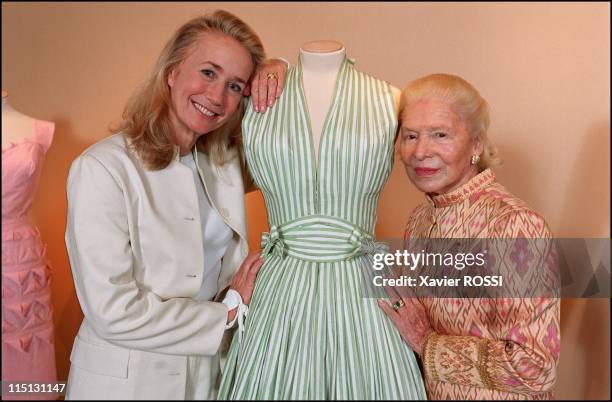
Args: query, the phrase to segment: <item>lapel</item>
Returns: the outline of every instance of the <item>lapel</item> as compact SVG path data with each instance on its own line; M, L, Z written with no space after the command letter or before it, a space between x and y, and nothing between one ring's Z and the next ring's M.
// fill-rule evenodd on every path
M194 157L198 171L208 197L212 205L224 220L228 226L246 240L246 228L244 202L244 187L239 162L237 157L222 167L216 165L211 162L208 155L197 151L194 146Z

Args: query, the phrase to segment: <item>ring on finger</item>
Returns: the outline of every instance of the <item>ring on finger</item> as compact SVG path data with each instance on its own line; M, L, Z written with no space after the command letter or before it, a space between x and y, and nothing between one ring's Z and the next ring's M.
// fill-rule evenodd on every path
M402 299L397 300L392 306L392 308L396 311L397 311L406 304L404 302Z
M278 79L278 74L275 72L271 72L267 74L267 78L268 80L272 78L279 80Z

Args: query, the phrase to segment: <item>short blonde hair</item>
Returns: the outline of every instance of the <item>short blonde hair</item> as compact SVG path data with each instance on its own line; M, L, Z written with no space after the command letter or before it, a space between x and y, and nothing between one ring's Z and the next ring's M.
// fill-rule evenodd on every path
M187 58L201 34L210 31L215 31L232 37L248 50L253 62L254 70L266 58L262 42L253 30L243 21L231 13L222 10L218 10L211 13L191 19L177 30L164 47L149 77L139 89L132 95L123 112L123 119L116 130L122 130L130 139L130 146L138 155L146 167L151 170L158 170L167 167L175 156L175 145L169 113L171 105L170 89L166 80L171 71ZM243 97L237 109L224 125L198 139L196 147L209 155L214 163L222 165L230 160L236 153L231 151L239 146L241 139L241 123L245 108L245 101Z
M480 157L478 165L479 171L501 163L497 150L488 139L488 131L490 120L488 103L472 85L459 76L448 74L431 74L415 80L409 83L402 92L400 105L401 117L406 106L426 98L440 99L453 107L467 126L469 131L473 138L479 138L484 146L484 150Z

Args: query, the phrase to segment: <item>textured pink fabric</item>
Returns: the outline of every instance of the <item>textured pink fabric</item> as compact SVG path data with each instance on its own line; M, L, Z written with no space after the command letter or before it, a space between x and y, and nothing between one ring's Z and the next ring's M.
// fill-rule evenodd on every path
M7 149L2 149L2 381L56 381L56 374L52 310L50 288L50 270L46 260L46 248L41 241L39 230L29 223L26 216L34 198L45 155L53 139L54 123L45 121L34 121L34 136L10 145ZM41 399L40 397L29 395L25 399ZM3 399L9 399L7 395L3 395Z

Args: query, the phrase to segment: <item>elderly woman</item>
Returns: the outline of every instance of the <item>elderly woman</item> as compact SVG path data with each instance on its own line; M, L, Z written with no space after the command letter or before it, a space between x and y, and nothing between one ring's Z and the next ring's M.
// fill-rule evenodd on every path
M405 242L418 238L494 238L498 239L521 238L550 238L551 234L543 218L498 183L489 165L496 160L494 149L488 142L487 133L489 122L488 105L475 88L460 77L436 73L411 82L403 92L400 135L400 154L410 180L427 197L427 202L417 207L410 217L405 230ZM501 298L420 298L402 297L392 301L392 305L379 301L381 307L398 327L403 338L422 359L428 397L434 399L550 399L552 394L559 351L559 300L553 297L519 298L505 297Z
M259 102L263 109L273 101L286 71L284 63L271 61L257 71L264 58L263 46L255 32L236 16L222 10L191 20L179 28L164 48L150 77L127 105L119 132L93 145L72 163L68 180L68 216L66 240L74 281L84 318L73 346L67 392L67 399L215 399L219 372L218 350L225 330L231 327L252 296L255 276L263 261L256 254L244 259L248 251L245 226L243 170L237 150L246 94L253 77L262 75ZM221 303L220 291L230 287ZM260 87L253 81L254 91Z

